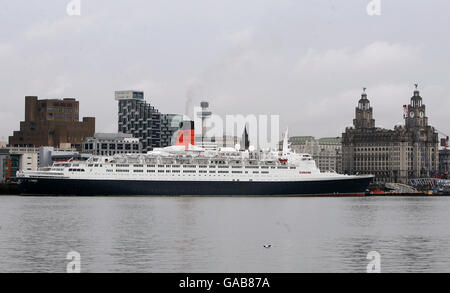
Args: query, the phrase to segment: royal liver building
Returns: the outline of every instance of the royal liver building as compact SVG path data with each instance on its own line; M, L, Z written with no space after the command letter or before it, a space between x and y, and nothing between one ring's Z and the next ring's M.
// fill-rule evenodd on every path
M438 158L439 154L438 145L438 133L428 123L425 106L416 85L414 93L410 100L410 104L404 106L404 112L405 125L395 125L394 130L379 128L375 127L375 121L373 117L373 111L364 89L356 110L356 116L353 122L354 127L348 127L342 137L342 163L343 172L347 174L375 174L375 182L394 182L407 183L409 179L429 177L438 172Z

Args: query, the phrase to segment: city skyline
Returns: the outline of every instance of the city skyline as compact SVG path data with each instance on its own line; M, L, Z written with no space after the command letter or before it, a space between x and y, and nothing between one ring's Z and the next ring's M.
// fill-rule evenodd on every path
M449 121L450 95L450 1L440 0L169 0L0 0L0 273L148 273L148 287L214 291L261 288L277 291L301 285L303 273L450 273L450 125Z
M102 1L82 1L81 16L66 16L67 1L50 1L44 4L29 0L25 6L18 1L6 3L2 15L4 24L0 29L0 59L4 67L0 88L3 94L1 114L4 119L0 129L0 140L5 141L23 118L23 96L36 95L44 99L75 97L82 105L80 116L97 116L97 132L117 132L115 91L124 89L143 90L146 94L146 100L163 112L185 114L188 105L190 109L202 100L209 101L216 114L280 114L280 130L288 126L292 135L338 136L352 123L354 106L365 86L372 103L377 127L391 128L402 120L403 105L408 103L416 82L427 105L431 124L445 133L450 133L446 110L450 105L446 95L450 92L447 53L450 45L444 38L449 21L445 14L447 3L440 1L441 7L416 1L383 2L381 16L367 16L366 1L350 1L343 3L320 1L313 5L306 5L302 2L249 1L245 3L195 1L192 5L181 3L176 6L157 1L134 1L129 6ZM398 14L411 22L396 22Z

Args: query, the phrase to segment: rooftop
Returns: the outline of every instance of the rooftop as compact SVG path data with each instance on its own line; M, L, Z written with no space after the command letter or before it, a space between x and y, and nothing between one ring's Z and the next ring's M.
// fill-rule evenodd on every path
M317 141L320 144L340 144L342 140L341 137L325 137L317 139L315 137L311 136L294 136L289 138L289 142L294 143L304 143L313 141Z
M315 137L311 136L291 136L293 137L289 137L289 141L292 142L302 142L311 141L315 140Z
M144 92L142 91L124 90L126 91L116 91L115 94L115 100L119 101L121 100L125 100L134 99L143 100L144 98Z
M93 138L98 139L103 139L107 140L112 139L112 140L116 139L133 138L133 136L132 134L124 133L95 133L93 137Z

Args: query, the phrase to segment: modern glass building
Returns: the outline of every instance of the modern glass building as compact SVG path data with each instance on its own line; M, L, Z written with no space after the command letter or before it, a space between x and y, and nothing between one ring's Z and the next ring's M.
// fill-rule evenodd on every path
M161 147L165 147L173 145L177 144L176 143L176 132L180 129L180 125L183 120L183 115L177 114L162 114L161 117Z
M150 151L154 148L164 147L174 145L176 141L174 135L180 127L180 123L183 119L183 115L175 114L162 114L153 106L144 100L144 93L140 91L115 91L115 98L118 102L118 131L121 133L131 134L134 138L138 138L142 146L142 152Z
M154 107L145 101L143 92L135 91L115 91L115 98L118 102L118 131L121 133L125 133L132 134L134 138L138 138L142 145L142 152L150 151L156 147L161 147L161 113Z

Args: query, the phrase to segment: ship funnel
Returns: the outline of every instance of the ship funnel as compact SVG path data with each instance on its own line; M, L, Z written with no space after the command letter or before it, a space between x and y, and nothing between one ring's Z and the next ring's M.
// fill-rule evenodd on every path
M180 128L178 131L177 140L176 145L184 145L186 150L190 149L189 148L189 145L195 145L195 144L194 121L185 121L181 122Z

